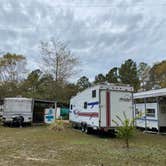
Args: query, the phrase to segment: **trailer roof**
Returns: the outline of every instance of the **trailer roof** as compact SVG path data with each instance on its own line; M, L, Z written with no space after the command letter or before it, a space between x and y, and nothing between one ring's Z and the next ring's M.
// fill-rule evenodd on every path
M28 100L28 101L33 99L31 98L19 97L8 97L3 99L8 100Z
M3 99L8 100L22 100L27 101L32 100L32 99L32 98L18 97L8 97ZM56 101L49 100L39 99L33 99L34 101L40 102L44 102L55 103Z
M55 103L57 101L50 100L38 99L34 99L34 101L41 102L42 102Z
M107 89L109 90L116 91L134 92L133 91L133 87L129 86L131 85L126 84L122 84L114 83L116 84L112 83L99 83L101 84L96 84L89 87L85 89L84 90L77 93L76 96L81 94L86 91L94 89L108 90ZM76 97L74 96L70 97L72 98Z
M166 88L161 88L163 89L158 89L146 91L142 92L134 93L134 99L145 98L153 97L166 96Z

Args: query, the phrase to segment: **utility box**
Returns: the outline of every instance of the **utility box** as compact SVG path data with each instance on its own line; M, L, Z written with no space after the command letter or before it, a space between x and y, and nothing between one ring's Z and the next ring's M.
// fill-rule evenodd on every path
M69 108L61 108L60 117L61 115L62 119L67 120L69 119Z

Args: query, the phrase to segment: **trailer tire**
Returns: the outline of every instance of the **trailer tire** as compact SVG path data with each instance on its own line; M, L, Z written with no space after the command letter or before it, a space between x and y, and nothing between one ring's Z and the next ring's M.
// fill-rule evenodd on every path
M85 132L85 130L84 126L81 126L81 131L84 132Z
M78 125L77 124L72 122L72 128L77 129L78 127Z
M25 117L21 116L19 118L19 127L22 127L23 126L24 118Z
M82 132L86 132L87 124L85 123L81 123L81 130Z
M22 127L23 126L24 118L23 116L16 116L18 117L14 117L12 122L12 126L15 125L19 127Z
M11 125L9 123L3 122L3 126L5 127L9 127Z

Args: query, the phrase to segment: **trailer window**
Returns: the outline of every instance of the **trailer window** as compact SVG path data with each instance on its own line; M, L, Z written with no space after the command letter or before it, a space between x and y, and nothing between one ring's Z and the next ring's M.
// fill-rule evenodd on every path
M155 109L147 109L146 114L146 116L153 117L155 117Z
M144 111L137 108L135 110L135 115L138 117L142 116L142 113Z
M96 96L96 90L92 90L92 98L95 98Z
M84 102L84 109L87 109L87 102Z

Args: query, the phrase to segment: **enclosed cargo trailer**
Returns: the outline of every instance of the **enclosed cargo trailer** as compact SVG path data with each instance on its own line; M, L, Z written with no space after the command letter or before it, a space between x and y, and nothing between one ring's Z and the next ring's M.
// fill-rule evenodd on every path
M56 108L56 102L54 101L42 100L38 99L24 98L20 97L18 98L4 98L3 113L3 123L6 124L12 124L17 123L21 125L27 123L31 124L34 123L44 123L44 120L45 110L49 108Z

